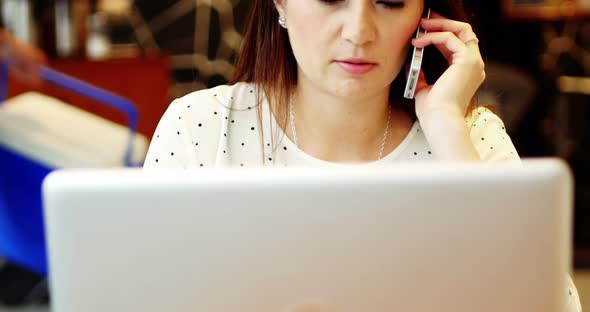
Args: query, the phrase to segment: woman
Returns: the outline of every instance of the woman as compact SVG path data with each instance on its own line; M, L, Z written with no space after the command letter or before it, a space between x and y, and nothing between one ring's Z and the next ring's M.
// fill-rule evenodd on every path
M425 9L424 0L275 0L254 0L232 85L195 92L173 102L163 117L155 133L144 166L149 169L242 166L332 166L356 164L378 165L400 161L434 159L445 161L519 161L518 155L505 130L502 122L491 110L470 105L476 91L485 78L484 65L479 51L477 38L467 21L461 0L433 1L431 19L420 19ZM406 70L412 46L433 48L427 52L414 103L402 99ZM579 303L571 279L567 291L571 295L566 311L578 311ZM419 24L429 33L417 39L412 39Z

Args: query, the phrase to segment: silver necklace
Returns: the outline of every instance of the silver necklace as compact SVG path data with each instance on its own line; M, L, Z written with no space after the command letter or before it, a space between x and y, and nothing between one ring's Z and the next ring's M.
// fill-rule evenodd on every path
M295 122L295 118L293 100L291 96L289 104L289 116L293 141L296 146L299 147L297 134ZM386 142L387 142L389 132L390 124L391 112L389 109L388 112L387 121L379 151L378 160L382 159Z

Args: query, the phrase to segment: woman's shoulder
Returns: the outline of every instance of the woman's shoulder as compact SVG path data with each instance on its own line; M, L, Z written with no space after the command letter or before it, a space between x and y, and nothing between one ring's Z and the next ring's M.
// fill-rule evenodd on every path
M228 144L238 145L244 141L233 141L242 139L244 133L249 133L256 116L254 108L256 101L256 89L249 83L239 83L232 85L223 85L190 93L173 101L160 120L149 148L144 168L189 168L205 166L215 166L226 158L219 158L229 153Z
M194 106L195 108L216 107L228 109L243 110L251 108L257 104L257 89L253 83L240 82L232 85L220 85L212 88L195 91L176 99L173 103L177 106L185 106L191 108Z

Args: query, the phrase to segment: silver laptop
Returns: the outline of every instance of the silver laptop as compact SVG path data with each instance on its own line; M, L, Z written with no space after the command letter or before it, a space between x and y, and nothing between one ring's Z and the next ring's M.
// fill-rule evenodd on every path
M520 165L464 164L406 164L387 167L369 167L329 169L236 169L184 172L148 173L137 170L55 172L46 180L43 188L53 312L133 311L280 312L453 311L556 312L563 306L565 278L570 265L572 196L572 177L565 164L557 160L536 160Z

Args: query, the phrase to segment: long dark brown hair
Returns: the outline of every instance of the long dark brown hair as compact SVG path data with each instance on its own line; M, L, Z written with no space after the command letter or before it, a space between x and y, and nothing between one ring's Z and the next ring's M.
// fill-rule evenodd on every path
M272 0L252 0L252 5L249 10L250 14L245 24L244 39L236 61L234 76L230 83L245 82L254 83L258 89L258 103L261 103L263 93L276 110L277 121L282 122L285 126L287 118L289 98L297 85L298 73L297 63L290 44L287 31L278 24L279 14ZM429 6L434 11L451 19L466 22L470 22L462 0L425 0L425 7ZM449 65L440 52L433 47L428 46L426 50L422 66L429 84L434 83L444 72ZM390 105L399 105L415 119L414 102L404 99L402 95L405 85L405 75L400 73L392 83L390 89ZM261 113L260 105L258 105L259 117Z

